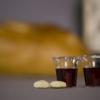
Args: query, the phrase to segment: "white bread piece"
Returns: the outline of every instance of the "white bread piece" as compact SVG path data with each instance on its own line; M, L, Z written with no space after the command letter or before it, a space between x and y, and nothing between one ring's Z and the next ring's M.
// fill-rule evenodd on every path
M50 86L50 85L47 81L43 80L39 80L33 83L33 85L34 88L49 88Z
M52 81L50 84L51 87L54 88L65 88L67 86L65 82L61 81Z

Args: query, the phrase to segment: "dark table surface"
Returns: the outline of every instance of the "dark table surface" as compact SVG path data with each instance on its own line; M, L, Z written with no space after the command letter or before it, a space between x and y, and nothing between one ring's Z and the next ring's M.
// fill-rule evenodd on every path
M70 88L58 89L50 89L52 88L46 89L36 89L32 87L34 86L32 86L34 82L34 81L44 79L49 81L49 82L53 80L55 80L55 78L50 78L44 77L46 78L42 77L41 78L39 77L30 77L32 78L28 77L0 77L0 100L100 100L100 87L86 87L84 86L84 82L82 78L81 77L78 81L78 83L77 87Z

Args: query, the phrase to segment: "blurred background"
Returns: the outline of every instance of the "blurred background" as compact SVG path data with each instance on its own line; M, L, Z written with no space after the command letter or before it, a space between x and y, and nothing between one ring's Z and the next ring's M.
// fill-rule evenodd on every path
M64 27L68 28L76 33L76 34L80 35L83 34L79 31L81 31L81 27L82 23L81 25L82 9L81 11L82 5L82 0L73 0L75 1L71 0L8 0L10 1L4 0L0 0L0 18L1 22L3 20L19 20L23 21L40 22L47 22L54 23L63 27Z
M1 45L0 49L1 53L0 62L1 65L0 70L1 74L5 74L24 75L22 74L29 75L36 75L40 74L45 75L50 75L54 74L54 68L52 64L52 60L51 60L53 56L65 56L72 55L70 56L86 54L87 53L87 49L84 43L80 40L82 40L82 4L81 0L29 0L8 0L10 1L4 0L0 0L0 8L1 16L0 14L1 26L1 36L0 40ZM77 45L74 48L73 45Z
M91 38L87 38L86 39L86 41L84 41L84 33L86 38L86 34L91 34L92 31L85 30L83 26L86 25L84 18L85 12L84 7L91 9L93 9L91 5L84 6L85 3L90 5L90 1L86 3L86 0L82 1L83 0L0 0L0 22L1 20L0 27L0 73L3 75L7 74L8 75L53 75L55 74L54 69L52 58L52 57L57 56L78 56L86 54L90 54L90 53L98 51L97 53L100 51L96 49L95 50L93 45L90 46ZM89 44L87 46L87 44L89 40ZM99 47L99 44L97 44L97 47Z

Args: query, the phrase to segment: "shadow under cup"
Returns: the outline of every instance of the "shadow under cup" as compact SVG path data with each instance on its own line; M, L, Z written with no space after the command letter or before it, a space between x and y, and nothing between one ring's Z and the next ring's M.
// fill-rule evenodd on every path
M56 71L56 76L58 81L61 81L66 82L66 86L68 87L72 87L76 86L77 74L77 69L73 61L76 60L71 57L57 57L53 59L55 63Z

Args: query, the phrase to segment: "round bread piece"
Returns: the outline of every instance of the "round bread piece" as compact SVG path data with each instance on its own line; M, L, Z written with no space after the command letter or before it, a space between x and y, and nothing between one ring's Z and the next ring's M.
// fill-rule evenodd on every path
M54 88L65 88L66 87L66 83L62 81L52 81L50 84L51 87Z
M50 86L48 82L44 80L39 80L33 83L33 87L38 88L49 88Z

